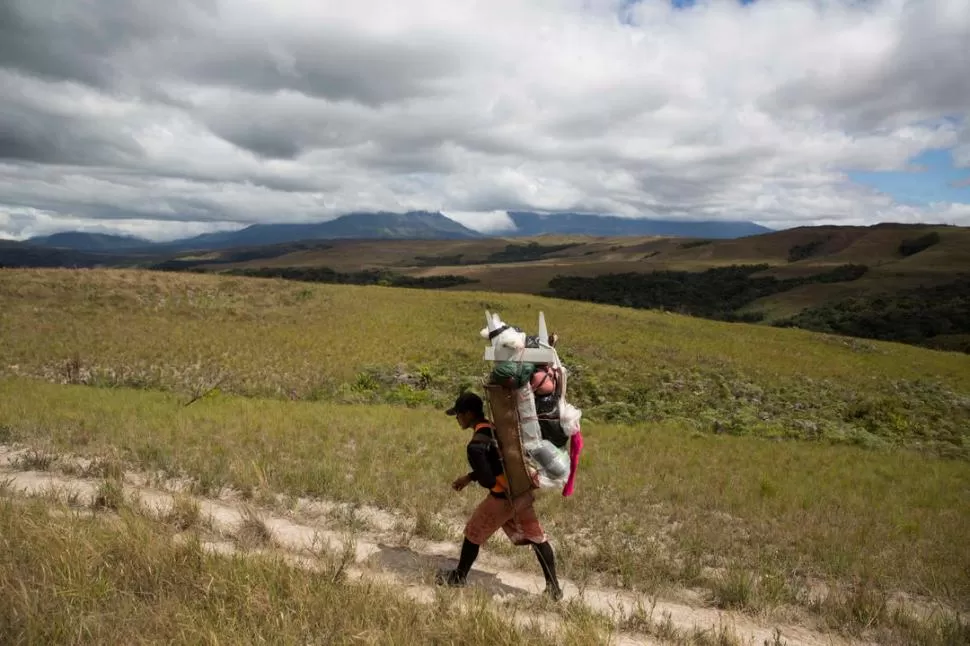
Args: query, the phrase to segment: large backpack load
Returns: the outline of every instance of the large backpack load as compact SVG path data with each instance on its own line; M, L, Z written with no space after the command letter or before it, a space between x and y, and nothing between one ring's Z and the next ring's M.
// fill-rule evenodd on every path
M496 435L513 497L530 489L561 489L564 496L571 495L582 442L580 427L581 411L566 400L568 371L562 364L547 332L544 315L540 311L538 336L527 336L521 329L504 324L497 314L486 313L487 327L480 334L491 341L484 358L493 364L484 381L484 390L496 431Z

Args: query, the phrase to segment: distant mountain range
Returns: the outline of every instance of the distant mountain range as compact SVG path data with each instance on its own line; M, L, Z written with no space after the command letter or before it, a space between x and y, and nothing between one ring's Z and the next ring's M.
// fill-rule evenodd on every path
M30 238L26 242L30 245L90 252L107 252L137 250L152 247L155 243L146 239L132 236L69 231L50 235Z
M238 231L206 234L166 244L186 250L201 249L212 249L285 243L319 239L347 239L356 238L379 239L454 239L477 238L483 235L439 213L417 211L404 213L379 212L375 213L351 213L326 222L299 224L255 224Z
M747 221L684 221L636 219L576 213L541 214L530 212L508 212L517 230L504 236L533 236L549 234L607 236L651 236L655 235L681 237L715 238L719 239L743 237L771 232L771 229Z
M351 213L326 222L298 224L255 224L237 231L213 233L161 243L156 243L137 237L96 233L66 232L28 239L26 243L32 246L94 253L149 254L256 246L324 239L440 239L445 240L550 235L633 236L661 235L682 237L735 238L770 232L770 229L749 222L735 221L720 222L712 221L693 222L637 219L574 213L543 214L527 212L510 212L509 216L515 225L516 230L486 234L473 230L437 212L414 211L403 213L380 212L372 213Z

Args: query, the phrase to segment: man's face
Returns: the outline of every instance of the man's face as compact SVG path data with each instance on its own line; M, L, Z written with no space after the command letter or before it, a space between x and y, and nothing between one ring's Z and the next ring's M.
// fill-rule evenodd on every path
M457 413L456 418L460 428L465 429L469 428L473 421L473 414L467 411Z

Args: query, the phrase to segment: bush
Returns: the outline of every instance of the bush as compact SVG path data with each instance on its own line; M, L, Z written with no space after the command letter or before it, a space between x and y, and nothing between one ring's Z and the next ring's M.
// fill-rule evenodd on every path
M936 232L932 232L916 238L904 240L899 247L899 252L902 256L907 257L920 252L940 242L940 235Z
M829 236L824 238L814 240L804 244L792 246L789 250L788 258L788 262L796 262L815 255L816 251L832 238Z
M791 289L803 284L842 282L856 280L868 271L866 265L844 265L827 272L811 276L780 280L774 277L752 278L753 274L769 269L767 263L714 268L701 272L674 271L610 274L593 277L559 276L550 281L547 296L640 308L660 308L690 315L729 321L756 322L764 317L759 313L738 313L737 311L755 300Z
M955 340L970 333L970 276L961 276L952 282L928 288L919 288L894 294L878 294L868 297L853 298L805 310L792 317L776 322L777 326L795 326L816 331L892 341L923 344L937 336L952 335ZM953 343L953 349L967 350L967 344Z
M370 285L409 288L438 289L478 282L478 280L456 275L444 275L424 277L407 276L384 270L368 270L353 272L338 272L328 267L300 267L268 268L256 268L234 269L225 273L233 275L268 278L280 278L291 280L337 284Z

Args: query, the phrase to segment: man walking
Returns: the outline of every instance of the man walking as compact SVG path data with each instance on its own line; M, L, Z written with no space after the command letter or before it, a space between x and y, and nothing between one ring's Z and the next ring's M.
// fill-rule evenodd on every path
M466 523L459 562L456 569L439 572L437 583L462 587L482 545L501 527L513 544L521 546L530 545L535 553L542 569L546 583L545 594L558 601L564 596L555 571L555 559L553 550L534 511L534 494L531 490L513 500L509 499L508 486L497 444L494 438L492 423L485 417L483 400L472 392L463 392L445 413L455 417L461 429L474 431L465 451L472 471L456 479L452 484L453 489L460 491L474 481L489 491Z

